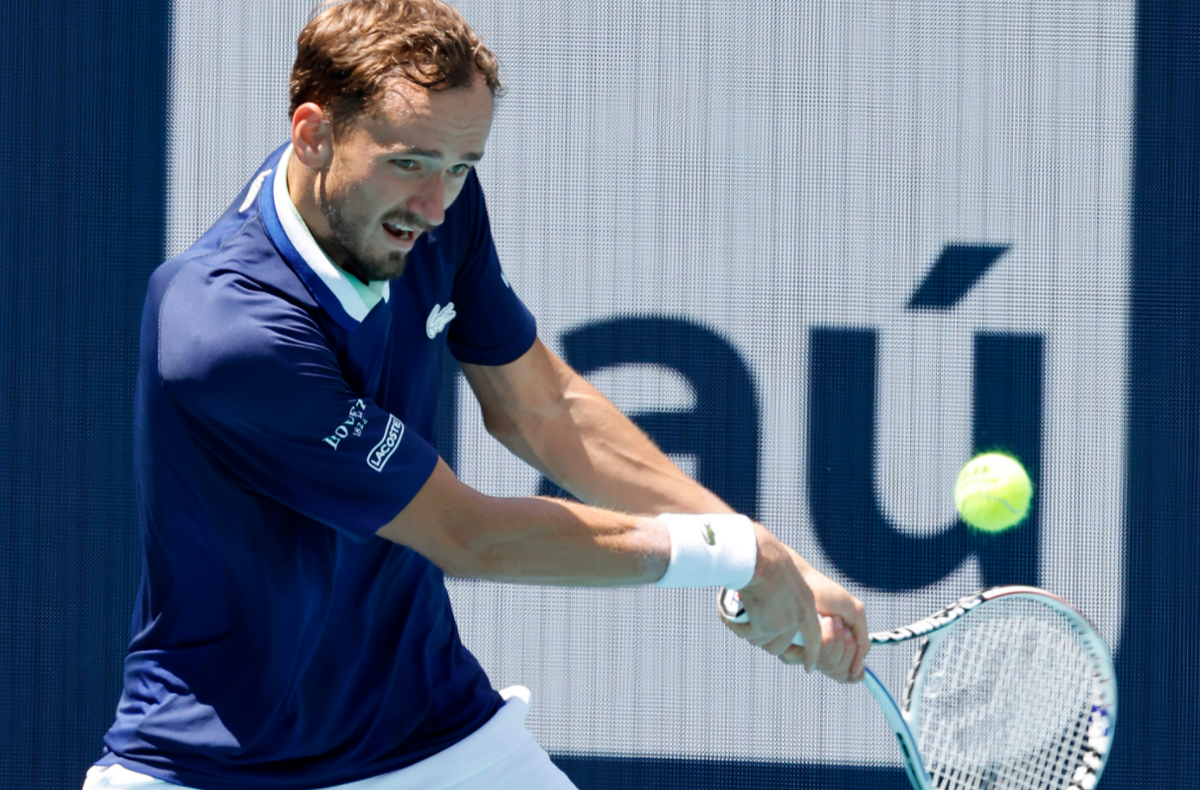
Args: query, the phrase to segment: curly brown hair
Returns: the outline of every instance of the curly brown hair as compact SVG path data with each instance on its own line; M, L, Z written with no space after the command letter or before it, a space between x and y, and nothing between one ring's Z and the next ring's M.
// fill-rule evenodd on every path
M441 0L335 0L321 4L298 37L296 59L291 72L289 118L302 103L315 102L330 115L335 133L361 113L372 111L383 87L393 78L401 78L432 91L468 86L478 73L495 96L501 89L496 58L456 9Z

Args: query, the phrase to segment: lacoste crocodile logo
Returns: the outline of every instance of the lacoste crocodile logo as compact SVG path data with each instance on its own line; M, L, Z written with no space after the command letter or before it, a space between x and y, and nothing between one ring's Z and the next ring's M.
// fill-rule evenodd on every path
M706 522L705 525L705 531L704 539L707 544L711 546L715 546L715 534L710 524Z
M453 302L448 302L445 307L435 304L427 319L426 326L426 333L428 338L432 340L456 317Z

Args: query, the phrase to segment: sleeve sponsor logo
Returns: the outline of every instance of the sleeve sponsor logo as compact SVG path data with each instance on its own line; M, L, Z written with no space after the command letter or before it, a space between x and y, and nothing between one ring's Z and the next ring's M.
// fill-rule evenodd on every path
M370 452L367 457L368 466L380 473L390 458L399 446L405 430L404 423L394 416L390 415L382 437L378 443Z
M332 434L322 440L334 449L337 450L341 440L351 436L360 437L368 421L365 416L365 402L359 398L350 409L348 417L335 430Z

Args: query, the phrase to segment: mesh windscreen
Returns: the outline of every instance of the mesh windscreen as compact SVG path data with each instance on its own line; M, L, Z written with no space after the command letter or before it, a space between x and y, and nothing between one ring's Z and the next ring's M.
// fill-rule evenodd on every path
M683 468L739 509L755 515L816 565L864 599L874 629L907 623L987 583L1027 583L1047 587L1079 605L1115 650L1122 632L1129 213L1134 16L1132 2L821 2L797 4L519 0L457 4L498 55L506 87L480 171L504 270L539 320L540 336L630 414ZM500 687L519 682L534 690L530 724L541 743L555 754L723 759L883 766L899 764L891 736L865 690L805 676L734 640L718 622L711 591L582 591L452 581L451 591L464 639ZM168 198L168 254L180 251L216 217L268 152L286 139L286 75L308 2L181 0L174 7ZM1011 534L981 538L957 521L950 495L958 467L981 449L1002 449L1021 457L1036 484L1032 516ZM466 381L450 375L440 446L462 479L490 494L512 496L553 490L487 435ZM902 687L906 661L880 650L873 666L890 688Z

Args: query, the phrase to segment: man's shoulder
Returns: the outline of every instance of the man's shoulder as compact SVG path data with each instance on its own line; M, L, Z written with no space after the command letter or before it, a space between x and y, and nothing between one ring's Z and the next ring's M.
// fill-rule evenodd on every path
M169 296L199 310L208 305L219 307L245 300L253 301L265 297L279 299L307 309L316 305L298 277L274 245L258 211L247 214L222 217L206 234L184 252L160 265L151 276L149 292L150 299L160 302Z
M190 251L161 265L152 276L148 297L154 303L156 316L155 327L159 368L164 383L210 378L219 369L235 366L244 376L275 357L279 344L291 338L325 346L325 338L315 314L313 299L271 245L249 233L232 238L218 250L197 254Z
M233 257L249 252L274 252L262 218L262 203L266 185L270 184L268 177L274 170L286 145L282 145L267 157L224 211L179 257L188 259L212 256Z

